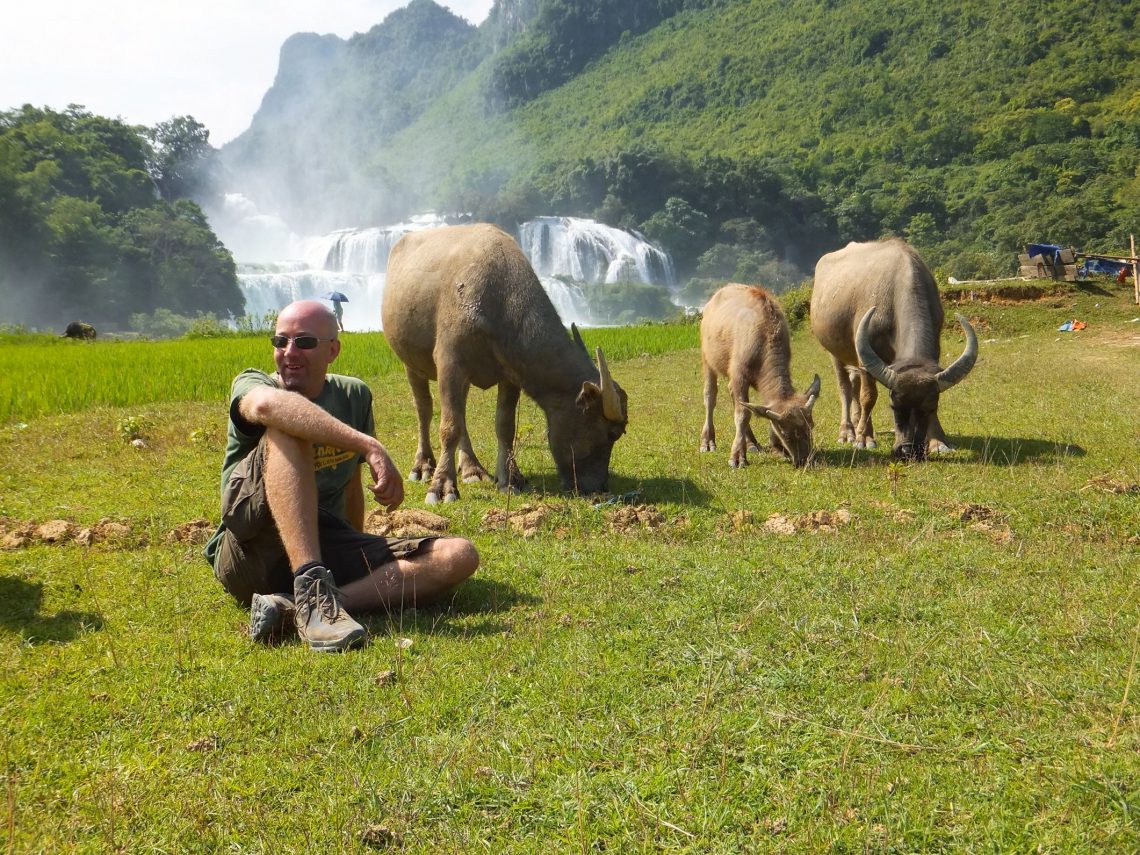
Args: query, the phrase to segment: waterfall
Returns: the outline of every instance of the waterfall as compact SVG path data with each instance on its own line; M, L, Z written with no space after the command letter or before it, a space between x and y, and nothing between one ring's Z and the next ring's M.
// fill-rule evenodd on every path
M672 262L668 254L648 243L642 235L614 228L591 220L569 217L539 217L522 225L519 230L519 243L541 280L561 276L592 284L630 282L663 286L671 289L676 285Z
M408 232L443 225L446 221L433 215L422 215L400 224L380 228L346 229L319 236L299 238L291 236L288 253L297 260L266 264L239 263L238 280L246 299L247 314L259 318L298 299L317 298L335 289L349 297L343 307L346 330L372 330L380 328L380 308L389 253L399 239ZM567 217L541 217L521 225L517 238L563 322L588 325L591 321L582 284L612 284L630 281L673 289L676 283L670 256L647 242L642 236L589 220Z

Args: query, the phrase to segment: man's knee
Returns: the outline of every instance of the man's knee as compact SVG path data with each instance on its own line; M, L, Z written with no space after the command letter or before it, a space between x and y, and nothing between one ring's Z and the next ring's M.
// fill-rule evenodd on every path
M442 537L432 541L429 551L424 556L425 563L430 564L434 572L447 578L452 584L460 582L473 574L478 567L480 558L477 550L471 541L460 537Z

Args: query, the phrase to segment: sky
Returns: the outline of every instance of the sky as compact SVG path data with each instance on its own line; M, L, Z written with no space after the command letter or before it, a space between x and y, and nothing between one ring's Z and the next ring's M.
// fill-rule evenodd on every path
M26 103L61 111L71 104L81 104L91 113L149 126L176 116L191 115L210 130L210 143L219 147L247 129L276 73L280 46L291 34L305 31L347 37L370 29L409 0L104 0L100 3L71 0L26 0L8 5L0 29L0 110L16 109ZM472 24L483 23L494 0L435 0Z

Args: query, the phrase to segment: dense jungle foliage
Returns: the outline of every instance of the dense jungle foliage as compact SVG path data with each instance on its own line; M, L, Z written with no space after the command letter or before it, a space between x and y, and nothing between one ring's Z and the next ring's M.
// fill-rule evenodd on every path
M935 8L917 1L754 0L500 0L478 33L472 28L455 55L429 25L443 13L428 0L417 0L376 28L401 34L374 62L387 70L378 87L383 96L409 102L404 92L384 84L408 55L465 68L482 52L482 62L415 104L398 131L343 150L336 168L358 180L351 192L302 200L281 189L274 200L289 212L368 211L388 220L426 206L506 223L549 213L594 216L612 224L639 228L671 250L694 292L725 278L757 279L781 286L809 274L818 255L852 240L895 234L913 241L937 267L960 278L1013 274L1016 254L1025 242L1050 241L1093 251L1122 251L1140 219L1140 80L1134 8L1111 2L950 1ZM277 115L264 107L249 132L222 153L253 165L262 184L285 188L285 172L257 135L281 139ZM337 93L349 87L339 64L334 86L318 89L328 112L339 115L331 134L347 138L373 117L360 114ZM345 47L360 54L365 37L355 37Z
M157 313L239 315L245 311L232 256L218 240L198 205L185 197L212 156L206 129L189 117L176 118L150 129L134 127L72 107L63 112L27 107L0 114L0 298L4 301L3 322L61 329L72 319L82 319L100 328L125 329L134 317L143 318Z

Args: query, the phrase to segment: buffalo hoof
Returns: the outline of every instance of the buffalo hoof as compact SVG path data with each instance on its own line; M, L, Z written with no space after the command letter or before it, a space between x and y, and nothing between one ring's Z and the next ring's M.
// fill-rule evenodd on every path
M425 497L425 504L430 505L435 505L439 503L439 498L438 494L429 491Z
M933 441L929 444L928 453L931 454L943 454L952 453L955 449L954 447L946 443L938 441Z
M716 443L713 441L703 441L700 446L700 452L716 452Z
M421 480L421 477L419 473L415 471L411 471L408 476L408 480L411 481L417 482Z

